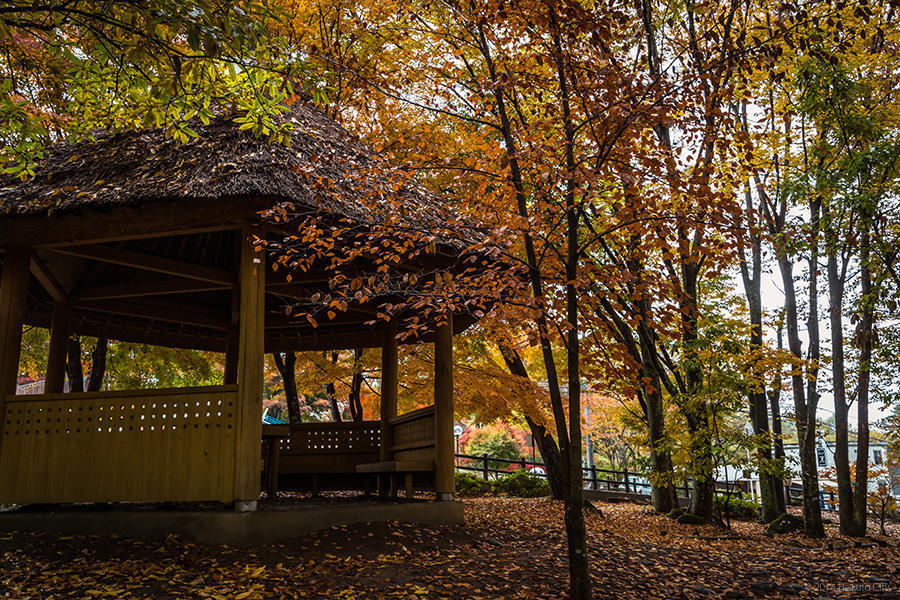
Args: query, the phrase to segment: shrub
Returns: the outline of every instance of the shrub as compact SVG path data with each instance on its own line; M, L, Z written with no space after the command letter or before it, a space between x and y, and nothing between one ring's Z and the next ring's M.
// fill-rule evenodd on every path
M727 502L727 513L730 518L745 519L755 519L760 517L760 506L755 502L737 497L731 495ZM714 508L717 513L723 516L726 514L726 495L714 495Z
M501 494L509 496L530 498L535 497L548 496L550 492L549 484L545 479L531 474L524 470L520 469L511 473L503 475L498 478L491 483L492 492L495 494Z
M486 481L478 476L470 473L456 472L455 477L457 495L464 496L502 495L516 497L535 497L548 496L550 492L549 486L546 480L520 469L511 473L502 475L491 481Z
M523 447L509 428L500 422L489 426L482 427L474 431L465 443L464 453L474 456L480 456L486 454L491 457L510 460L520 460L523 455ZM489 461L488 466L492 469L505 469L510 463L497 461Z
M470 473L460 472L456 472L455 477L456 493L461 496L471 496L486 495L491 492L491 486L490 482L486 481L479 477Z

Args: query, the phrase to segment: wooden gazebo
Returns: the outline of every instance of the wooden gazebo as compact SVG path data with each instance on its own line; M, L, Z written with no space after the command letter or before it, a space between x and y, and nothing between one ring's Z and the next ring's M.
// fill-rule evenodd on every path
M215 501L233 503L238 510L255 510L261 487L261 426L264 352L382 347L381 421L337 427L315 426L282 439L281 465L293 473L327 474L335 465L362 473L414 476L432 488L440 501L454 498L452 336L473 322L474 317L458 312L429 325L409 341L435 343L434 406L409 415L397 415L398 362L397 317L373 323L371 308L353 304L334 318L313 324L284 314L285 302L328 289L330 272L310 270L286 278L284 270L272 271L258 241L281 239L294 223L275 223L260 215L288 201L297 211L346 222L378 224L378 212L354 195L361 189L383 187L399 194L404 212L419 228L438 227L445 214L439 202L413 183L382 185L371 153L343 129L314 108L298 102L286 115L294 124L292 145L270 144L240 130L225 117L198 128L199 137L182 144L157 131L131 132L100 136L95 142L53 147L33 177L24 182L10 181L0 192L0 425L0 503ZM64 393L66 339L75 334L172 347L225 352L224 385L200 388ZM23 323L51 329L45 394L15 396ZM438 242L421 264L402 264L407 271L445 269L453 274L461 246ZM323 195L315 185L325 179L334 193Z

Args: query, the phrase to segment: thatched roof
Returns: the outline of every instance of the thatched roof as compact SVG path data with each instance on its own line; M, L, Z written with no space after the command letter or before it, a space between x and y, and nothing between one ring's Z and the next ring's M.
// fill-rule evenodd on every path
M273 206L283 201L293 202L298 210L321 210L362 223L380 222L387 214L400 219L411 228L430 230L446 225L450 213L440 200L402 172L383 161L344 128L307 102L297 102L279 119L291 121L294 129L290 146L274 143L241 130L231 118L219 117L206 126L198 123L192 128L200 135L183 143L166 136L162 128L100 135L94 141L53 145L33 177L24 182L7 178L0 192L0 218L30 215L52 215L167 200L189 207L192 203L239 197L269 198Z
M265 347L270 351L380 346L385 328L378 306L391 305L392 318L410 320L418 341L428 341L435 316L422 308L437 274L454 276L456 294L465 280L478 290L477 277L490 275L488 267L504 270L486 236L402 170L382 159L341 126L310 104L297 102L278 118L292 122L291 145L278 144L241 130L233 118L219 117L208 125L192 124L198 136L182 143L159 129L98 135L93 141L53 145L30 180L0 179L0 246L34 246L33 268L39 273L29 281L24 322L47 328L60 297L71 307L71 329L74 333L140 343L223 351L232 320L233 282L242 228L259 221L261 212L275 215L262 227L272 267L266 277L265 310ZM453 305L457 332L474 322L485 308L473 300ZM371 288L363 298L340 286L364 279ZM331 315L331 297L342 298L343 310ZM368 282L387 265L391 276ZM396 243L395 255L385 250L384 242ZM371 247L361 247L363 237L372 239Z

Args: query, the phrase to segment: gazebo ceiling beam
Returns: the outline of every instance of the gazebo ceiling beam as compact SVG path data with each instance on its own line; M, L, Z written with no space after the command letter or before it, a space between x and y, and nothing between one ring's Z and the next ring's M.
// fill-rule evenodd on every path
M30 270L32 274L39 283L47 292L54 302L65 302L69 299L67 292L52 273L47 265L37 256L33 254L30 264Z
M259 198L236 197L212 202L195 203L188 209L185 204L175 201L149 201L139 206L120 206L105 210L89 210L76 214L55 214L51 220L44 215L14 217L0 220L0 239L7 245L27 245L46 248L181 235L239 229L244 221L256 218L256 212L266 204Z
M83 301L74 303L72 307L79 309L181 324L192 325L225 330L228 325L228 319L223 315L218 315L201 307L188 305L178 302L162 302L158 301L150 302L111 300L100 300L98 301Z
M175 278L160 281L146 282L119 285L95 286L85 288L77 292L72 298L77 301L84 301L153 296L188 293L196 293L232 289L231 285L189 279Z
M266 329L313 329L305 317L291 317L279 315L266 315ZM342 315L337 315L332 320L325 317L316 320L319 325L324 327L337 325L344 326L352 325L357 326L365 325L373 319L370 315L365 318L352 318L345 313Z
M97 245L52 248L55 252L92 260L198 280L230 287L236 282L234 274L225 269L196 264L138 252L117 247Z

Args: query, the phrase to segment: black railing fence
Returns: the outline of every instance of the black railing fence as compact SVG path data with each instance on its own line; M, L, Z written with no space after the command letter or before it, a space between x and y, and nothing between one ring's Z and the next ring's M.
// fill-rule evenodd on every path
M647 477L643 473L627 470L612 470L593 467L583 469L583 480L585 489L649 495L652 487ZM456 454L456 470L478 473L484 480L510 473L510 468L496 468L491 465L504 464L526 470L538 477L547 478L545 464L523 458L515 460L493 457L486 454L478 455ZM722 482L716 481L716 494L731 493L732 496L740 497L744 494L737 482ZM689 483L685 482L675 487L682 498L690 497Z
M626 470L612 470L593 467L583 469L584 489L649 495L652 487L644 473ZM510 473L510 466L526 470L539 477L547 478L545 463L532 461L522 458L514 460L490 456L486 454L480 455L456 454L456 470L476 473L486 480ZM720 495L729 494L733 497L743 497L745 492L737 481L724 482L716 480L715 493ZM836 511L839 506L834 491L819 491L820 506L824 510ZM802 505L802 490L791 487L784 488L789 505ZM690 494L690 482L685 482L675 486L680 498L688 498ZM491 466L498 464L506 464L508 468L498 468Z

